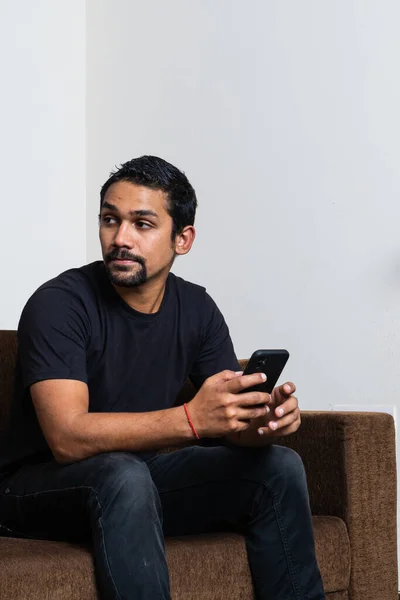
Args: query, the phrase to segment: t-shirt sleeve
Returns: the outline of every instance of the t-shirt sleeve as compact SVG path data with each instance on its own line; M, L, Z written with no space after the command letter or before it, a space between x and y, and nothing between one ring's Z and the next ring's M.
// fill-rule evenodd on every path
M24 387L26 388L39 381L49 379L72 379L87 382L86 357L86 349L89 336L89 321L85 310L82 301L72 293L58 288L45 288L37 291L29 300L22 313L18 328L18 350Z
M236 357L230 336L228 327L223 316L215 303L209 295L205 292L205 301L203 311L203 327L200 346L189 376L196 388L199 389L205 380L211 376L226 369L235 371L240 370L240 366Z

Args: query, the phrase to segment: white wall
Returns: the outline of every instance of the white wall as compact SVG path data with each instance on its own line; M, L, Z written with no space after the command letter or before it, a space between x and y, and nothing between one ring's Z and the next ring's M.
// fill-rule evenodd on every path
M0 61L1 83L0 106L1 223L0 247L2 259L0 329L16 329L21 309L32 292L45 281L72 266L83 264L86 259L85 114L85 3L80 0L1 0L0 5Z
M400 408L400 385L397 372L400 361L400 240L398 233L400 210L400 81L398 76L400 4L395 0L277 1L149 0L87 0L87 32L84 0L2 0L0 4L0 68L2 75L0 110L2 304L0 328L15 328L24 302L39 284L69 267L99 258L97 235L98 191L113 165L146 152L161 155L186 171L199 193L198 236L192 253L175 264L176 273L207 286L227 318L239 357L246 357L257 347L287 347L293 354L285 374L298 384L302 409L324 409L340 405ZM85 39L87 34L87 169L85 174Z
M239 357L246 357L258 347L287 347L292 355L285 374L297 383L302 409L328 409L340 405L392 411L400 407L400 201L400 81L399 77L400 41L400 3L396 0L337 0L333 2L285 0L229 0L165 1L87 0L88 151L88 259L100 258L96 222L99 189L115 164L145 153L158 154L185 170L199 194L198 237L190 255L177 261L174 271L188 279L206 285L226 316Z
M363 0L242 2L238 0L186 2L182 0L135 2L128 0L89 0L87 25L88 137L88 259L99 258L96 220L99 188L115 164L144 153L158 154L185 170L199 194L198 236L191 254L177 262L175 272L207 286L226 316L239 357L248 356L257 347L287 347L293 354L286 373L297 382L303 408L327 408L338 403L400 403L400 381L396 376L400 358L400 145L400 81L398 76L400 4L395 0L373 1Z

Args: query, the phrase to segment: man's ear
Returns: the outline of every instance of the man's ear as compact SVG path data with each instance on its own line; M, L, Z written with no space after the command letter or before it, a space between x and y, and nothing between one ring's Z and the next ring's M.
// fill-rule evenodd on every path
M192 226L186 226L180 233L176 235L175 240L175 253L178 255L182 255L187 254L190 250L194 241L196 234L195 228Z

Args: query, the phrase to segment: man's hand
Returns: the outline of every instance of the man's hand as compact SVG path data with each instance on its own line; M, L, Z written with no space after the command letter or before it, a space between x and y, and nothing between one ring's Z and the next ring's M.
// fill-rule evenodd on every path
M266 378L263 373L259 373L242 376L242 372L224 371L207 379L193 399L188 404L188 409L192 420L200 437L220 437L242 432L249 428L251 421L264 417L267 413L267 403L271 401L270 394L255 391L245 392L246 388L262 383Z
M289 435L297 431L301 423L301 417L297 398L293 395L296 390L296 386L292 382L288 382L278 387L274 388L269 405L270 411L265 419L265 425L259 423L257 431L259 435L266 435L275 437L279 437Z
M268 414L252 420L248 428L242 431L228 435L227 438L231 443L242 446L256 447L264 446L274 441L274 439L294 433L299 427L301 423L300 412L297 399L294 395L296 388L293 383L288 382L274 389L269 399L267 406Z

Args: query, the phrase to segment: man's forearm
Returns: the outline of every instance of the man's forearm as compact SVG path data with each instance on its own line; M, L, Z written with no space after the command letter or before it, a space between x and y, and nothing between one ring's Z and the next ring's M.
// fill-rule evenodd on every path
M170 445L177 445L196 441L187 419L183 406L165 410L141 413L85 413L76 415L69 427L68 435L64 435L59 444L56 455L57 462L69 463L78 461L100 453L122 451L136 452L157 450Z

